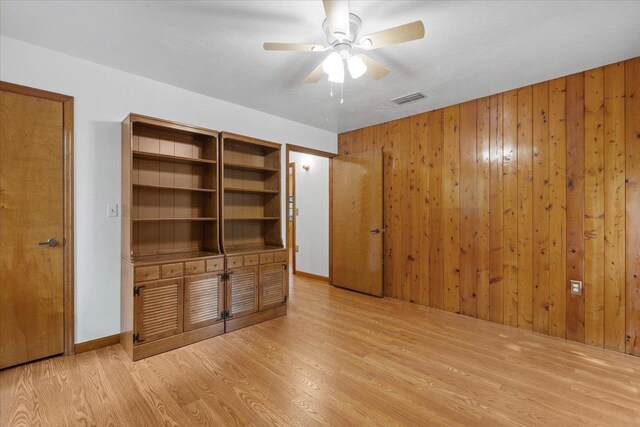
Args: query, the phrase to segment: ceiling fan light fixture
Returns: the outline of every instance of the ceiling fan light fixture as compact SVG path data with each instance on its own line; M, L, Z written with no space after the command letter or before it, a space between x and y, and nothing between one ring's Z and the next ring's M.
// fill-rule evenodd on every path
M323 62L323 69L326 74L331 75L337 73L344 68L341 55L337 52L331 52Z
M364 38L366 39L361 40L360 45L362 48L367 50L372 48L373 44L372 40L368 38Z
M367 66L363 60L362 55L355 55L347 59L347 64L349 72L352 78L356 79L362 76L367 70Z
M328 80L333 83L343 83L344 81L344 68L341 63L340 69L336 70L329 74Z

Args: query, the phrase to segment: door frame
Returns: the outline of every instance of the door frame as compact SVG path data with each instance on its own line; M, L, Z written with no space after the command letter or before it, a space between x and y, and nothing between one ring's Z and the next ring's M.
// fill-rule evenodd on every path
M287 198L286 202L287 210L287 225L286 234L287 244L289 241L289 237L291 237L292 248L287 248L291 251L292 269L293 274L296 274L296 253L295 249L296 245L296 198L295 179L296 175L295 170L296 165L295 162L290 162L287 167ZM288 219L289 212L289 191L291 191L291 195L293 198L293 214L291 222L291 233L288 226L289 218ZM290 181L293 185L288 185Z
M74 354L74 344L75 339L74 328L75 319L74 314L74 97L7 82L0 81L0 90L13 93L60 102L63 108L63 234L63 293L64 325L63 329L64 341L64 355Z
M328 158L329 160L329 200L328 202L329 216L329 283L332 284L332 250L333 245L332 238L332 227L333 223L332 212L333 195L332 174L333 163L332 159L338 155L338 154L305 147L293 144L286 144L286 157L285 164L287 165L286 180L286 193L288 198L289 190L289 173L290 153L291 151L313 155ZM286 226L287 242L289 241L289 230ZM293 274L297 273L296 272L294 264ZM294 197L294 204L296 203L295 196ZM294 212L294 222L295 220L295 210ZM295 259L295 250L294 252L294 261ZM288 203L286 205L288 208Z

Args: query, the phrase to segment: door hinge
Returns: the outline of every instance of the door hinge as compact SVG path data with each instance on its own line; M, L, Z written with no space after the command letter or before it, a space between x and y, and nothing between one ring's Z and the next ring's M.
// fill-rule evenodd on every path
M229 317L229 311L227 310L220 312L220 317L221 319L225 319Z
M138 287L134 287L133 291L134 297L140 295L140 289L144 287L145 286L136 286Z
M137 333L133 335L133 342L136 343L144 341L145 340L141 340L138 333Z
M287 303L288 299L288 295L285 295L284 298L284 303Z
M282 264L284 265L284 270L288 270L288 264L284 263L286 264Z
M228 281L230 278L230 274L225 272L221 276L221 280L224 281Z

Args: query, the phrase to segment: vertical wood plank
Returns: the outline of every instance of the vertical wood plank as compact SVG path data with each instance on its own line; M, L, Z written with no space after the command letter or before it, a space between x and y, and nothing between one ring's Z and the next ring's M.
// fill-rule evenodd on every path
M584 74L580 73L566 77L566 116L567 160L567 187L567 284L566 288L567 296L567 325L566 338L584 343L585 335L585 308L584 295L572 295L568 284L569 280L575 280L584 281L584 172L585 158L584 135Z
M460 308L459 275L460 271L459 260L459 188L460 150L459 119L460 105L444 108L443 168L443 206L444 228L444 309L453 312L459 312Z
M604 348L625 352L625 347L625 248L625 64L621 62L604 67L604 160L605 164L604 175L604 231L605 235L604 260Z
M503 198L505 190L503 176L503 116L502 112L503 104L503 94L490 97L489 135L490 153L490 165L489 190L490 194L489 209L490 236L489 240L490 248L490 274L489 279L490 285L490 320L499 323L503 323L504 287L503 265L504 261L504 217Z
M400 235L400 230L396 230L395 209L394 209L396 197L395 191L400 191L396 187L393 177L395 172L394 162L393 143L389 139L389 123L384 123L377 126L376 132L383 149L384 167L384 207L383 207L385 226L385 232L383 237L384 253L384 267L383 271L384 287L384 295L387 297L393 297L394 287L393 289L394 275L398 270L395 264L394 244L397 240L397 236Z
M550 287L549 334L556 337L565 338L566 330L566 222L566 153L566 99L565 95L566 85L566 78L561 78L550 81L549 106L549 130L550 152L549 166L550 172L550 200L549 223L550 245L549 283Z
M603 346L604 342L604 139L603 116L604 96L603 92L604 80L604 75L602 67L585 72L585 115L584 119L585 151L585 179L584 183L585 193L584 209L585 213L584 221L585 235L584 248L585 252L584 263L585 327L585 342L592 345Z
M429 204L428 155L428 137L429 129L428 112L410 117L410 125L412 148L410 155L410 161L413 165L410 177L410 190L412 194L411 203L409 207L412 217L411 221L415 230L412 242L411 256L415 259L411 260L411 288L410 301L423 305L429 305L429 243L430 229L429 222L430 208Z
M476 284L477 273L476 242L478 226L477 219L476 186L477 182L477 155L476 151L477 145L477 101L470 101L460 105L460 170L464 172L460 174L460 198L459 206L460 236L459 242L460 246L460 312L465 315L476 317L477 313Z
M477 317L484 320L490 320L490 189L490 97L478 99L477 110L477 161L476 198L477 204L475 208L477 213L476 253L477 263L476 291L477 297Z
M443 160L443 108L429 113L429 129L428 133L429 147L428 155L429 161L429 196L430 216L429 267L430 276L429 297L430 306L439 309L444 309L444 249L443 245L444 237L443 199L442 186Z
M410 288L412 282L411 277L412 265L415 258L411 252L412 248L412 243L415 239L414 231L417 229L412 224L413 217L411 209L411 201L412 197L409 182L409 158L411 145L410 136L410 117L394 121L397 126L394 133L394 142L395 150L398 154L398 162L397 167L399 168L398 187L400 192L399 199L399 226L401 230L401 234L398 248L400 252L401 280L398 284L396 294L398 298L404 301L409 301L411 292Z
M533 192L534 196L533 203L534 246L533 259L533 330L539 333L548 334L549 330L549 308L550 304L549 293L549 182L549 152L548 125L549 85L547 81L533 86Z
M533 155L532 132L532 87L530 86L518 90L518 157L517 168L518 190L518 237L517 244L518 266L517 270L518 292L518 327L531 330L533 323L533 209Z
M504 284L504 324L515 327L518 325L518 259L517 255L518 247L518 176L517 172L518 160L518 98L516 89L503 94L504 105L503 110L504 121L503 130L503 140L504 206L504 266L503 270Z
M625 143L626 157L626 239L625 243L626 263L626 353L640 355L640 214L640 76L640 57L625 62L626 97L625 117L626 137Z

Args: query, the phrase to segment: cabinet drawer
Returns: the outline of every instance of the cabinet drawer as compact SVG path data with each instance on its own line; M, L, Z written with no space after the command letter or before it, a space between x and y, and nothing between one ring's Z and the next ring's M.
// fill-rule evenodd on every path
M273 263L274 261L274 254L272 253L262 253L264 254L260 254L260 264L264 264Z
M227 268L233 268L242 267L243 265L243 257L241 256L236 256L232 257L227 257Z
M161 269L162 277L165 278L181 277L183 274L183 263L174 263L172 264L166 264L162 265Z
M250 255L245 255L244 258L244 266L251 266L258 265L259 263L259 255L257 254L252 254Z
M136 267L135 269L134 278L135 282L154 280L160 279L160 266L156 265L154 266Z
M274 255L274 262L286 262L287 260L287 252L285 251L281 251L279 252L275 252Z
M193 261L185 262L185 275L187 275L200 274L205 272L205 263L204 259L199 261Z
M206 260L206 266L207 272L219 271L224 269L224 258L219 258L215 259L210 259Z

